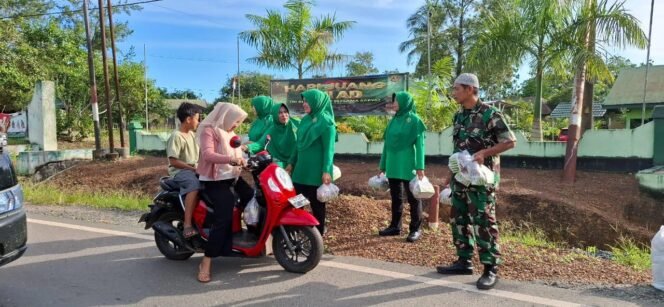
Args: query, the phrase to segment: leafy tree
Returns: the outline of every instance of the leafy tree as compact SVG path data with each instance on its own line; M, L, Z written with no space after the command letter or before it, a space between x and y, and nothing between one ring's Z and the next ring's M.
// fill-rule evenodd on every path
M316 18L312 17L312 11L313 1L303 0L288 0L284 6L286 10L285 14L269 9L266 16L261 16L249 14L245 16L257 29L251 30L240 33L240 38L248 44L258 49L258 56L248 60L259 65L282 70L295 69L300 79L309 71L321 70L327 67L332 67L344 57L330 51L330 46L336 41L342 38L343 34L353 26L354 21L337 21L336 15L326 15Z
M241 96L244 98L252 98L259 95L270 95L270 81L273 77L272 75L259 73L260 72L244 72L239 76ZM232 83L234 77L230 77L226 81L222 88L220 89L219 96L215 101L231 102L233 94ZM235 95L235 99L237 99L237 87L234 94Z
M359 76L375 74L380 71L374 66L373 61L373 53L369 52L357 52L353 58L351 62L346 65L347 75L350 76Z
M536 82L534 111L535 115L531 137L536 140L542 140L541 121L541 104L544 72L548 69L553 73L561 73L568 54L569 46L564 42L569 35L565 22L571 15L570 5L572 0L507 0L496 5L494 13L487 13L485 17L484 31L480 33L468 59L474 65L480 65L500 67L520 65L524 60L531 60Z

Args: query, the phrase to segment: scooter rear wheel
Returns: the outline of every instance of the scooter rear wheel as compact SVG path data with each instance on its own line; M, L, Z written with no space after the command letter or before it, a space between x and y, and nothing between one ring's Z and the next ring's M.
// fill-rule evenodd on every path
M195 252L184 251L176 246L170 241L165 237L155 231L154 236L156 245L159 250L167 259L181 261L189 259ZM180 231L184 230L183 229L183 214L176 212L168 212L159 217L158 221L162 221L171 224L175 227Z
M321 235L315 227L307 226L284 226L287 235L294 248L293 252L289 247L284 236L279 228L275 229L273 233L273 252L276 260L286 271L296 273L305 273L315 268L319 263L323 253L323 243Z

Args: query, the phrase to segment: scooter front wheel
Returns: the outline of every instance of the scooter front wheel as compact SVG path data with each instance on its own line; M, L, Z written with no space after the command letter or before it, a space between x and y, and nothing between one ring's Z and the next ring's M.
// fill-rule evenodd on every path
M273 252L277 261L286 271L296 273L305 273L315 268L319 263L323 253L323 243L321 235L315 227L309 226L284 226L284 232L280 228L276 228L273 233Z

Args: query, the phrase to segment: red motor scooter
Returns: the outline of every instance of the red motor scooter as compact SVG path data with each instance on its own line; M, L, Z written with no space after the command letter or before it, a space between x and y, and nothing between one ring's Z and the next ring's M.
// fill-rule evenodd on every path
M310 271L318 265L323 253L323 244L321 235L315 226L320 224L311 214L303 209L309 202L304 196L296 194L291 178L285 170L273 163L271 155L265 150L249 158L245 169L251 173L254 180L256 200L259 206L259 216L257 225L242 228L242 209L236 206L233 212L233 250L238 256L257 257L265 254L266 243L271 234L273 238L272 243L273 253L278 263L288 272L304 273ZM177 186L168 178L162 178L160 184L162 191L154 198L154 204L149 205L151 212L143 214L139 221L146 223L145 229L151 228L155 230L155 241L159 250L166 258L174 260L186 260L195 253L204 251L210 231L211 225L208 217L213 214L213 207L203 190L200 194L201 199L193 214L193 223L200 233L189 240L183 237L184 203ZM237 149L241 144L240 137L234 137L231 141L231 146Z

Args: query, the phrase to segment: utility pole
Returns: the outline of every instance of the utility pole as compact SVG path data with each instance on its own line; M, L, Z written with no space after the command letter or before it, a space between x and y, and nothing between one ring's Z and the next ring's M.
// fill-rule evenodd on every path
M428 97L427 112L431 111L432 97L431 99L432 86L431 63L431 27L430 23L431 15L431 5L428 1L427 6L427 45L428 67Z
M93 53L92 46L90 29L88 0L83 0L83 8L86 37L86 44L89 75L90 93L90 101L92 108L92 112L94 127L95 146L95 150L98 154L101 150L100 130L98 106L97 87L95 74Z
M642 127L645 123L646 103L646 98L648 79L649 70L650 62L651 40L652 30L653 15L654 9L654 0L652 0L651 5L651 9L648 40L647 53L647 58L645 71L645 75L643 97L641 123Z
M104 7L103 0L98 0L99 10L99 15L101 38L102 50L102 58L105 87L105 95L107 110L107 119L109 135L109 153L113 153L114 151L113 126L112 115L112 109L110 99L110 85L108 76L108 72L106 52L106 40L104 16Z
M148 100L147 75L146 54L146 44L144 44L144 59L143 63L144 69L144 78L145 106L145 115L146 131L149 131L149 127L148 108Z
M239 103L241 100L240 73L240 50L239 35L237 38L237 63L238 67L237 78L238 98Z
M109 22L111 41L111 46L112 52L114 73L115 89L115 101L117 105L120 119L120 138L121 148L125 149L125 139L124 135L126 128L121 100L120 91L120 86L118 68L116 51L114 34L114 30L112 6L111 0L107 0Z

